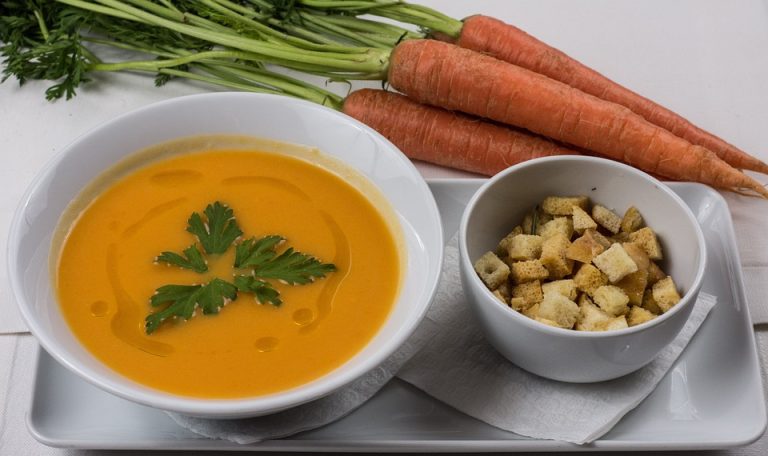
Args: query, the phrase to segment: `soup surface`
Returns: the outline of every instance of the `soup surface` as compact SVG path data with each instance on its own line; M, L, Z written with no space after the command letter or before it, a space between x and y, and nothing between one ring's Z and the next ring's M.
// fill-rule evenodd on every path
M70 224L65 219L55 267L59 300L66 320L85 347L114 370L146 386L182 395L209 398L234 398L266 394L301 385L333 370L361 350L382 325L396 300L403 266L395 227L360 190L338 174L301 157L269 152L219 149L170 156L152 161L114 179L101 179L111 185L83 194ZM145 329L145 316L154 311L149 302L156 289L168 284L189 285L205 283L217 277L232 282L235 245L223 253L206 255L209 270L202 273L154 262L163 251L181 252L199 240L186 230L189 217L217 200L230 207L243 234L241 239L277 234L287 239L277 253L289 247L335 265L337 270L309 284L292 286L273 280L283 302L280 306L257 303L253 294L241 292L215 315L203 315L198 308L193 318L168 320L149 335Z

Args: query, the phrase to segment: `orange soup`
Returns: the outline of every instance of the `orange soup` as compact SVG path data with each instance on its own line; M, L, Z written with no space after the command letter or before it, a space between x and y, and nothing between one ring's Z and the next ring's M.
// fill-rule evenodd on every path
M362 191L361 177L318 153L290 154L238 149L211 149L139 160L105 176L83 193L62 219L58 244L54 239L56 287L62 311L74 333L89 351L112 369L141 384L180 395L209 398L237 398L274 393L307 383L338 367L362 349L384 323L398 294L403 265L396 222ZM144 318L168 305L150 306L150 298L163 285L201 285L217 278L232 283L234 274L243 273L234 268L236 246L250 238L261 238L268 235L281 235L286 241L274 250L278 255L289 247L336 266L336 270L305 285L290 285L279 280L264 279L280 294L281 305L256 301L255 294L240 291L214 314L203 314L199 307L191 318L170 318L148 335ZM205 207L219 201L230 208L242 233L223 254L207 254L194 234L187 230L191 213L204 214ZM204 273L156 261L161 252L181 252L195 244L205 257L207 269Z

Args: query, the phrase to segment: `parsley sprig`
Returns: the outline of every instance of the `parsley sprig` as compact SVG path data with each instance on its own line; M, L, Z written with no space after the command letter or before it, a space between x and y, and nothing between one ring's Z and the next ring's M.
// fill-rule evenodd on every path
M243 234L235 219L233 209L218 201L207 206L202 214L195 212L188 219L187 231L197 237L198 243L191 245L180 254L166 250L156 258L156 262L204 273L209 270L205 255L221 255L235 244L235 257L233 268L237 272L232 283L220 278L215 278L204 284L180 285L167 285L159 287L150 299L150 306L158 309L145 318L145 329L147 334L151 334L167 320L174 318L190 319L198 308L205 314L217 314L226 304L237 299L239 293L251 293L259 304L282 305L280 293L269 280L275 280L291 285L302 285L310 283L337 269L334 264L322 262L313 256L297 251L290 247L281 252L277 250L286 240L280 235L270 235L259 238L252 237L237 243Z

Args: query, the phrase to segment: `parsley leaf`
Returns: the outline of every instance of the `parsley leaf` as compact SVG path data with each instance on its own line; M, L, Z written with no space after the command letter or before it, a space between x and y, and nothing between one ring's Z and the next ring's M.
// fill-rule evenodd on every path
M157 330L165 320L179 317L187 320L193 316L198 308L205 314L216 314L227 303L236 299L239 293L252 293L259 304L269 303L277 307L283 303L279 292L269 280L277 280L290 285L302 285L310 283L337 269L334 264L323 263L316 257L288 248L279 254L276 248L286 240L278 235L269 235L259 238L253 237L242 241L235 245L234 269L249 273L235 275L233 283L216 277L203 285L167 285L157 288L150 300L151 307L159 309L145 317L145 332L150 334ZM225 253L243 233L237 225L232 209L217 201L207 206L203 212L203 216L196 212L191 215L188 221L187 231L197 236L203 251L195 243L184 250L183 254L167 251L156 257L156 262L172 265L202 273L209 271L205 255Z
M187 231L197 236L206 253L211 254L219 254L224 253L235 240L243 234L237 224L232 209L217 201L216 203L210 204L205 208L204 213L206 220L204 221L200 214L196 212L191 215L188 221Z
M186 320L190 319L198 307L202 309L204 314L216 314L227 302L237 299L237 287L232 284L221 279L216 278L204 285L168 285L158 288L150 300L151 306L156 307L168 304L164 309L150 314L145 318L145 330L148 335L154 332L165 320L175 317L180 317Z
M296 251L292 248L287 249L279 255L275 252L275 247L284 240L281 236L271 235L259 239L251 238L237 245L235 267L240 268L253 268L253 274L256 278L265 279L276 279L291 285L301 285L309 283L318 278L322 278L328 273L336 270L335 264L323 263L315 257Z
M269 303L277 307L281 305L280 293L268 282L260 280L252 276L247 276L239 275L234 278L234 283L238 290L242 292L249 292L254 294L257 302L261 304Z
M192 245L183 251L184 256L178 254L173 252L167 251L162 252L161 255L156 258L156 261L180 267L186 269L194 270L195 272L202 273L206 272L208 268L206 261L198 249L196 245Z

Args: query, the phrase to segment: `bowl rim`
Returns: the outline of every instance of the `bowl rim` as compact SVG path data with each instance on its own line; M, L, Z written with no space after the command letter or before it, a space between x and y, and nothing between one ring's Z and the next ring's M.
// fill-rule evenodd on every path
M643 171L620 162L598 157L569 155L536 158L507 168L492 177L475 192L466 207L460 221L459 236L460 258L461 266L471 272L469 286L482 288L482 298L498 309L509 315L511 319L530 329L554 336L565 337L569 336L584 339L606 339L624 336L640 332L662 324L676 314L693 305L701 288L707 261L706 243L703 232L693 212L677 194L661 181ZM477 204L496 183L519 171L532 167L551 164L558 162L583 162L616 169L629 173L646 180L657 187L678 206L694 228L700 259L692 284L681 297L684 305L676 305L670 310L651 320L635 326L611 331L578 331L571 329L553 327L527 317L500 302L485 285L474 271L474 267L468 253L466 240L469 220Z
M85 380L105 391L130 401L163 410L210 418L236 418L266 415L314 401L332 393L364 375L382 363L403 345L423 320L437 290L443 259L443 243L442 220L435 200L425 180L410 160L393 144L382 135L361 122L341 112L300 99L271 94L233 92L215 92L176 97L142 106L105 121L82 133L51 157L29 183L13 213L7 239L8 245L6 257L11 294L27 327L43 348L58 362ZM353 358L347 360L336 368L311 381L286 390L265 395L240 398L210 399L180 395L153 388L117 373L83 347L86 352L110 373L104 375L89 367L80 365L76 359L58 349L56 340L40 327L26 299L21 274L15 264L19 254L19 242L24 224L28 224L25 215L32 197L41 190L41 185L70 153L97 131L112 128L136 117L144 116L148 112L193 104L199 107L207 104L249 99L255 104L274 101L282 105L292 105L300 109L316 110L327 116L336 117L371 136L392 152L391 156L402 164L426 197L425 204L434 233L430 233L439 247L434 254L425 249L425 255L435 267L427 273L427 285L423 290L423 303L417 315L399 327L377 352L359 362L342 375L330 377ZM373 179L356 170L362 176L378 187ZM122 385L111 379L110 375L123 379ZM405 253L409 256L413 253L404 246ZM397 208L391 205L395 214L400 214ZM393 316L391 312L381 327ZM403 281L407 280L407 272L403 272ZM404 231L403 220L397 220ZM395 304L404 298L399 294Z

